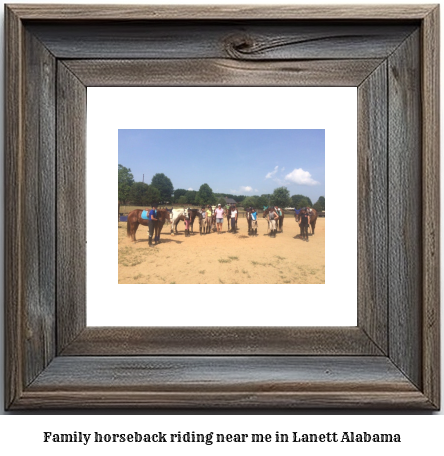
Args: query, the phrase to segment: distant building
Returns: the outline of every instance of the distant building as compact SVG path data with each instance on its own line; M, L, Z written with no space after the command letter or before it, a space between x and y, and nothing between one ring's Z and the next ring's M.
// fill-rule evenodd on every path
M234 199L226 197L225 198L226 204L237 204L237 203Z

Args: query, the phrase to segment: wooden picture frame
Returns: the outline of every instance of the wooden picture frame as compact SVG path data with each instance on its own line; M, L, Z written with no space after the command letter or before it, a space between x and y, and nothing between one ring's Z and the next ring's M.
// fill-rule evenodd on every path
M385 408L438 410L440 406L439 290L439 7L435 5L382 6L324 6L222 7L42 5L6 5L6 208L6 409L61 408ZM343 85L358 86L358 327L342 328L235 328L102 328L86 327L85 182L86 87L119 85L280 85L284 86Z

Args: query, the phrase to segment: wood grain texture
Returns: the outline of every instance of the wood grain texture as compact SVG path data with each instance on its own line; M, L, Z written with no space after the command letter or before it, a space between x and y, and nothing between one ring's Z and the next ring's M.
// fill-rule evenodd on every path
M423 389L432 402L439 406L440 400L440 334L439 330L440 310L440 215L439 171L440 167L440 143L439 130L440 120L439 107L440 103L439 42L439 5L424 19L421 38L422 48L422 53L425 57L422 66L422 79L423 83L421 92L423 113L422 122L423 135L422 140L422 168L423 226L423 280L425 285L423 289L423 318L422 325L424 350L423 355Z
M57 236L57 346L59 352L75 338L86 325L86 87L59 61L57 71Z
M30 384L55 355L55 258L55 162L56 126L55 59L41 44L36 38L25 32L24 59L25 71L28 76L25 80L24 91L24 131L22 181L22 205L23 275L23 292L25 321L24 326L25 385ZM32 229L33 235L28 235Z
M91 60L65 60L64 64L87 86L164 86L314 86L357 86L384 60L380 59L287 61L235 61L226 59L130 60Z
M5 15L5 110L5 173L4 177L5 193L5 249L5 354L5 408L9 407L23 392L23 344L22 321L23 315L22 308L23 304L22 283L22 232L21 215L22 207L21 196L22 172L21 165L23 153L23 124L22 119L23 87L21 73L21 62L23 30L19 20L7 9Z
M6 316L6 407L12 409L52 407L127 407L320 408L333 407L438 409L439 405L439 249L438 178L438 12L436 6L380 7L202 7L104 7L15 5L6 9L7 114L6 119ZM255 84L255 76L265 85L316 84L336 78L344 84L363 81L358 93L360 114L359 187L365 201L360 201L359 211L367 221L358 227L366 245L360 248L359 328L267 328L266 337L260 328L157 328L85 328L85 168L86 82L138 84L146 67L153 73L145 80L160 81L169 75L176 85L187 85L195 69L203 70L202 80L242 85ZM383 237L384 226L365 214L367 209L376 213L384 196L384 133L387 137L388 239ZM127 54L112 62L104 61L124 51L118 25L127 20L137 27L128 34L128 51L150 56L158 62L132 61ZM89 34L100 21L102 25L98 30L94 39L85 34L76 49L71 26L83 22ZM56 149L51 149L51 111L56 93ZM50 45L66 54L68 60L53 66ZM387 269L388 315L384 314L384 287L381 278ZM54 220L57 234L55 256L51 252L53 244L44 235L51 232ZM32 205L48 204L49 222ZM67 32L56 40L49 31L61 25ZM91 62L76 61L78 53L98 57ZM56 356L50 336L57 318ZM179 19L191 36L180 41ZM56 284L57 308L51 300L51 278ZM387 132L384 127L384 90L387 97ZM143 46L135 46L135 36L145 36ZM348 47L348 62L336 62ZM48 42L35 34L37 29L48 34ZM51 166L56 160L56 179L51 180ZM139 21L148 20L150 28L143 31ZM115 51L109 31L115 27ZM183 61L166 62L170 58L183 57ZM36 270L26 264L28 254ZM311 22L328 18L328 24ZM388 258L385 264L383 249L387 248ZM208 27L220 19L220 27ZM44 28L35 24L48 20ZM204 32L197 40L199 26ZM49 179L48 190L42 183Z
M381 5L319 5L289 5L267 6L241 5L209 5L205 6L155 5L146 6L138 5L106 5L106 9L103 5L39 5L11 4L7 6L19 17L24 20L62 20L66 21L79 20L182 20L216 20L269 19L286 20L291 19L314 20L422 20L435 5Z
M203 22L183 22L159 21L161 22L113 23L88 22L76 23L31 23L27 27L57 58L98 59L163 59L228 58L232 60L333 59L387 58L418 26L411 24L390 25L378 24L378 27L364 23L358 25L336 24L332 25L301 22L233 22L209 21Z
M387 65L385 61L360 85L358 92L358 218L358 326L369 335L372 340L378 345L384 354L388 354L387 326L388 322L387 278L389 274L388 267L388 223L387 196L388 192L387 169L388 114L387 109Z
M401 407L430 408L428 401L399 371L386 357L228 357L176 357L58 357L28 390L16 407L38 407L43 404L52 407L129 407L140 408L149 405L157 408L210 407L240 408L253 407L320 407L352 408L373 407L397 408Z
M135 328L127 327L87 327L60 355L95 356L118 355L122 356L149 355L291 355L381 355L382 353L373 341L358 327L345 328L337 327L328 328L316 327L318 328L272 327L263 328L251 327L247 328L233 327L192 328L188 327Z
M421 120L420 51L419 46L420 34L418 30L388 60L389 133L388 174L389 189L388 200L389 233L388 240L390 274L388 287L389 311L389 356L413 383L420 387L422 383L422 335L422 317L421 313L423 288L422 277L422 197Z

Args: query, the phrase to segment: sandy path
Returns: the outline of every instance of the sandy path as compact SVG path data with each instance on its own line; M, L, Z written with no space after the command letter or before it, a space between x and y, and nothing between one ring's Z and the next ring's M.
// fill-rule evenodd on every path
M228 233L225 219L222 234L199 235L199 226L197 220L194 225L195 234L189 237L184 237L184 224L179 222L179 235L171 236L170 225L164 226L161 236L161 243L150 248L147 241L147 227L138 227L136 243L131 242L126 236L126 222L119 223L118 235L119 261L119 283L184 284L215 284L224 283L247 284L284 283L300 284L325 283L325 218L318 219L314 236L309 236L309 243L296 238L299 228L293 217L289 216L284 219L284 232L277 234L276 238L270 238L267 234L267 225L265 219L260 219L258 223L258 236L254 237L247 236L247 219L238 219L238 230L236 234Z

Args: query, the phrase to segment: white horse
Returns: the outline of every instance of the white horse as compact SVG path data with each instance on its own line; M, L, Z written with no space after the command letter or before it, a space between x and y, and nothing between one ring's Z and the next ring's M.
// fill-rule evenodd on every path
M177 230L177 225L180 220L184 220L184 219L188 214L188 210L184 208L182 209L173 209L170 215L171 229L171 235L174 235Z

